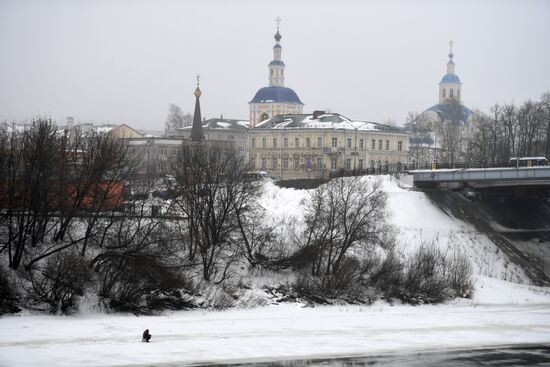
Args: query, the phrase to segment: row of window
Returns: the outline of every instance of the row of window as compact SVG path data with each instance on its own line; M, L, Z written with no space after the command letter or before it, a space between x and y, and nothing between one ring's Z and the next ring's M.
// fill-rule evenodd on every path
M449 91L449 98L453 98L454 96L454 89L451 88ZM446 90L444 87L442 90L442 98L446 98ZM458 89L456 90L457 94L458 99L460 96L460 89Z
M338 137L331 137L331 148L338 148ZM351 149L353 148L353 138L347 138L346 143L346 148ZM271 144L271 148L278 148L278 138L273 137ZM323 138L318 136L317 141L317 148L323 148ZM283 140L282 148L289 148L289 139L285 137ZM261 148L267 148L267 138L263 137L265 138L261 138ZM311 140L309 137L305 139L305 148L311 148ZM402 141L397 141L397 151L403 151L403 145ZM296 137L294 140L294 147L299 148L300 146L300 138ZM359 139L359 149L365 149L364 139ZM376 140L372 138L371 143L371 149L374 150L376 149ZM251 138L251 147L256 149L256 138ZM378 140L378 150L383 150L383 140ZM385 150L390 150L390 140L385 140Z
M166 156L170 154L172 156L177 156L178 152L179 149L174 147L173 148L165 147L159 147L158 150L158 154ZM133 147L132 146L131 151L135 154L142 156L148 155L150 152L149 148L145 146L137 147Z
M235 140L236 136L233 134L228 134L227 136L227 140ZM224 140L224 136L222 133L218 133L217 135L217 139L220 140ZM238 135L238 140L243 141L245 140L245 136L243 135Z
M283 157L281 160L281 166L278 165L279 161L277 157L271 157L271 170L280 168L285 169L289 169L289 157ZM307 169L316 169L320 170L324 168L323 159L321 156L316 159L316 165L314 168L312 160L306 158L305 167ZM389 163L387 160L383 163L379 160L376 162L373 160L370 161L370 169L372 170L385 168L387 170ZM331 170L338 170L338 158L334 157L330 159L331 166ZM295 157L292 161L292 168L296 169L300 169L300 161L299 157ZM260 169L267 169L267 165L268 159L263 156L260 160ZM345 169L350 170L352 169L352 158L347 158L345 162ZM253 169L257 169L256 161L256 157L250 157L250 164ZM357 167L358 170L364 170L364 159L359 159ZM401 161L396 164L401 167Z

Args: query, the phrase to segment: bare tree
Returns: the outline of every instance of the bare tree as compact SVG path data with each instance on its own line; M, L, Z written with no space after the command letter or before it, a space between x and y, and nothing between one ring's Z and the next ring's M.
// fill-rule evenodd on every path
M381 190L380 181L372 181L359 177L352 177L333 180L327 184L318 187L305 207L305 227L302 233L300 244L301 249L308 249L311 256L311 275L320 278L320 287L325 290L332 290L345 289L362 275L365 270L360 267L355 257L372 249L374 245L383 244L380 240L386 231L386 194Z
M247 166L237 153L233 145L206 141L202 142L187 142L183 144L179 167L176 171L177 190L179 195L175 203L187 217L185 228L185 240L188 257L190 261L196 261L200 264L202 276L205 281L211 281L220 282L230 276L230 266L238 258L238 249L235 242L240 220L243 227L241 234L246 232L243 223L251 204L258 192L253 183L246 181L244 174L247 170Z
M8 134L0 138L5 143L0 150L0 175L3 179L0 189L0 254L7 254L9 268L17 269L23 261L28 271L34 264L56 253L78 246L84 255L89 240L102 233L122 206L124 184L132 170L127 148L120 141L104 136L71 136L66 132L60 132L50 120L37 120L30 128L21 133Z
M427 119L424 114L420 114L413 112L408 112L406 127L411 133L409 149L409 162L415 166L418 165L425 165L433 161L434 156L432 150L434 142L432 122Z
M191 125L193 118L193 116L188 112L184 114L180 107L174 104L169 104L169 111L166 119L165 126L165 134L168 135L173 134L178 128L182 128Z
M464 132L465 118L462 107L458 101L452 100L446 105L447 109L447 115L440 124L436 124L435 129L441 152L438 158L438 161L452 165L456 162L461 161L465 151Z

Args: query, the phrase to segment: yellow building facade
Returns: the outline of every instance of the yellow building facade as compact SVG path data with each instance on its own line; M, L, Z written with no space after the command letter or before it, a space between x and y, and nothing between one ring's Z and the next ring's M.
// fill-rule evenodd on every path
M352 121L338 114L322 114L302 115L283 115L272 118L261 123L249 131L249 162L252 170L266 171L269 175L284 179L325 178L342 171L354 171L358 173L374 173L398 171L407 162L409 135L397 128L375 123Z

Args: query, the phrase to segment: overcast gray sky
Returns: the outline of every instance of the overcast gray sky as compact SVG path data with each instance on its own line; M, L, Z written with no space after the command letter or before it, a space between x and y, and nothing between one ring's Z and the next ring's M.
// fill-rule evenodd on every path
M267 65L272 58L276 16L281 17L282 57L287 66L285 86L293 88L305 104L304 110L328 109L355 119L384 122L388 119L404 122L408 111L421 111L438 102L438 82L445 73L450 38L454 41L456 72L463 82L463 103L469 107L486 111L496 102L522 102L529 98L538 100L541 94L550 90L550 0L434 1L391 0L387 1L318 0L146 1L132 0L88 1L68 0L34 1L20 0L14 1L0 0L0 120L18 121L46 114L63 124L67 116L74 116L76 121L126 123L138 128L162 130L170 102L177 104L185 111L193 111L196 73L201 74L201 104L204 117L248 118L248 104L257 90L268 83Z

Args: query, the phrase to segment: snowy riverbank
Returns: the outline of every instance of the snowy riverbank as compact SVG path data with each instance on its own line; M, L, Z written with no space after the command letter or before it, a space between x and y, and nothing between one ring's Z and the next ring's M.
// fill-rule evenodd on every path
M533 287L521 269L509 261L486 236L435 207L423 193L403 189L387 176L382 185L388 194L388 208L400 242L400 252L406 253L424 241L433 242L441 248L465 253L472 262L476 276L474 297L470 300L460 299L440 305L390 305L380 301L371 306L346 306L306 307L302 304L276 304L254 309L234 309L226 311L210 311L202 310L171 312L161 316L110 315L84 312L73 316L48 316L25 313L0 318L0 366L109 366L181 364L251 360L271 360L320 356L372 355L397 352L404 353L435 349L470 348L517 344L550 344L550 288ZM307 191L281 189L269 183L263 198L263 205L269 212L266 219L277 225L301 225L302 213L296 209L308 195ZM153 335L151 344L141 343L141 334L147 327ZM263 279L264 284L276 279Z
M173 312L162 316L137 317L129 315L84 314L68 317L22 315L0 318L0 328L5 331L0 334L0 366L110 366L171 363L215 362L260 359L267 360L313 356L373 354L440 349L550 342L550 295L547 290L482 277L477 280L478 289L473 300L458 300L446 305L428 306L391 305L380 302L370 306L335 306L308 308L298 304L282 304L253 309L237 309L219 312L202 310ZM153 335L152 343L141 343L141 332L148 327Z

